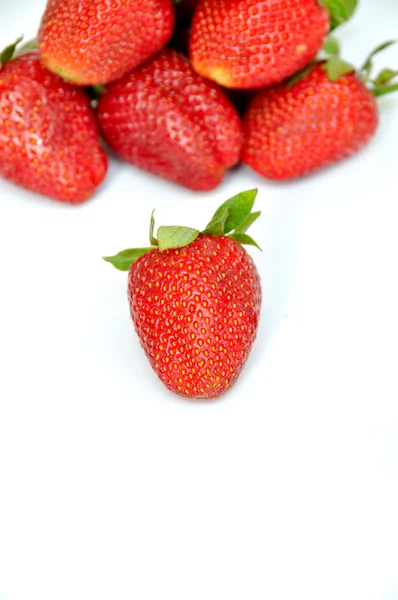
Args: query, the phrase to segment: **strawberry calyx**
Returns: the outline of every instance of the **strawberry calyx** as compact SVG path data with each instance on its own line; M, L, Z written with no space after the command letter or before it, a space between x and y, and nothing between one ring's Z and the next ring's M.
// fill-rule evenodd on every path
M351 18L355 11L357 6L357 0L318 0L318 3L325 8L326 8L329 13L330 21L330 29L332 30L346 22Z
M335 81L344 75L355 71L369 89L377 96L383 95L393 91L398 90L398 84L392 82L398 74L398 72L388 68L383 69L376 77L372 77L373 63L373 57L396 42L392 40L383 43L376 47L369 55L359 70L356 70L352 64L340 58L340 46L337 39L330 37L326 40L323 51L331 56L323 62L323 67L327 73L331 81Z
M17 49L18 45L22 42L24 36L20 36L16 41L10 44L3 49L0 53L0 65L4 65L9 62L14 58L15 58L30 50L37 49L37 42L36 38L30 40L21 46Z
M338 39L333 36L329 35L325 41L324 45L323 46L322 51L328 55L332 55L331 56L340 54L340 43Z
M342 76L352 72L355 72L355 68L352 64L336 55L334 55L329 58L323 62L322 67L326 72L331 82L335 82Z
M286 80L285 84L288 89L303 79L308 75L313 67L317 64L321 64L322 68L326 71L330 81L334 82L344 75L354 72L361 78L364 83L373 93L377 97L394 91L398 91L398 82L393 82L398 75L398 70L393 70L389 68L385 68L380 71L376 77L372 77L373 61L373 57L396 42L396 41L388 41L381 44L371 52L359 70L356 69L354 65L340 57L340 46L339 41L335 38L329 35L321 51L328 56L324 58L322 57L311 62L305 68Z
M22 36L21 36L13 43L9 45L2 50L0 54L0 64L3 65L11 61L15 53L16 49L18 45L22 40Z
M252 212L258 189L254 189L241 192L225 201L216 211L203 231L189 227L175 226L159 226L155 238L154 231L155 227L154 210L151 214L149 232L150 246L124 250L113 256L102 257L105 261L110 263L119 270L126 271L142 256L156 248L162 251L184 247L194 242L198 236L203 235L218 237L227 235L239 243L246 245L253 245L261 250L257 243L245 231L260 217L261 211Z
M382 69L375 77L372 76L373 64L373 57L387 48L396 43L396 40L390 40L379 45L371 52L360 69L359 73L364 82L370 85L370 88L376 97L398 90L398 83L392 83L394 79L398 76L398 71L387 68Z

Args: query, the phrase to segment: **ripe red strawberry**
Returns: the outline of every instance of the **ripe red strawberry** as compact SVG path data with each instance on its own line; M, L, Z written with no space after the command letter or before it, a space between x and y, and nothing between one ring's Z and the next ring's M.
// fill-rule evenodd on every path
M28 52L0 67L0 174L11 181L32 191L72 204L81 203L90 197L107 174L107 157L99 142L99 131L87 96L83 91L68 84L56 75L48 71L41 63L38 52Z
M121 270L129 270L128 283L128 296L132 319L141 344L156 374L171 391L187 397L208 399L220 396L234 384L247 358L256 336L261 303L260 279L253 260L240 243L256 244L245 231L261 213L251 213L257 190L251 190L237 195L222 204L202 234L196 229L177 227L159 227L156 240L153 236L153 218L150 233L151 247L125 251L105 259Z
M192 70L187 59L176 51L168 49L162 51L155 57L120 80L109 85L99 101L98 116L104 137L109 145L120 157L134 165L194 190L210 190L220 183L227 168L238 162L242 143L242 127L238 114L222 90L214 83L204 79Z
M280 81L301 69L313 59L321 47L330 27L329 12L315 0L228 0L200 0L194 15L192 23L190 45L190 57L193 68L203 76L209 78L226 87L247 89L263 87Z
M80 85L91 85L102 84L119 78L149 58L164 46L172 36L174 22L174 11L171 0L68 0L49 0L41 22L38 38L39 47L43 62L51 70L73 83Z
M280 180L294 178L354 154L370 141L378 126L378 109L375 96L397 88L388 84L396 73L385 69L375 81L374 90L368 89L363 78L369 75L371 63L369 58L361 73L355 73L353 66L333 56L329 61L316 64L310 67L303 77L291 85L285 83L260 91L251 102L243 118L245 139L242 154L242 161L267 178Z

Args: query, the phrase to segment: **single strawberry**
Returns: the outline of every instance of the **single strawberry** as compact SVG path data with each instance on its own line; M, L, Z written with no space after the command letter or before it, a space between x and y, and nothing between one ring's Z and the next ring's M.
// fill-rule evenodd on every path
M96 85L105 83L119 78L149 58L164 46L172 36L174 24L174 10L171 0L49 0L41 22L38 37L39 48L44 64L51 70L76 85Z
M282 80L301 69L310 62L321 48L330 28L329 12L316 0L227 0L200 0L194 15L192 23L190 43L190 58L193 68L202 76L207 77L228 88L251 89L273 84Z
M128 296L132 319L141 344L150 363L156 374L171 391L190 398L212 399L220 396L234 384L248 356L256 336L261 304L261 292L260 279L253 261L241 243L257 245L245 232L260 214L251 212L258 190L251 190L241 193L226 201L216 212L204 231L182 227L158 227L157 239L153 236L154 222L152 215L150 230L150 247L127 250L105 259L121 270L128 270Z
M4 64L7 59L11 59L9 48L1 55L0 78L0 175L13 182L30 190L61 201L74 204L80 203L91 197L107 173L107 157L100 144L98 127L88 98L84 91L70 85L44 67L37 52L33 51L27 52Z
M186 57L171 49L162 51L155 57L120 80L109 85L99 100L98 117L104 138L112 149L123 159L134 165L194 190L210 190L219 184L227 169L238 162L242 143L242 129L240 119L235 109L224 93L215 83L204 79L192 70Z
M370 78L371 59L375 53L388 46L389 42L374 50L359 72L355 72L354 67L336 56L312 65L292 80L258 92L250 104L243 118L245 140L242 153L242 161L267 178L281 180L295 178L354 154L369 142L378 127L378 111L376 96L398 89L398 85L390 83L397 73L385 68L375 80ZM336 45L336 41L327 43L333 49Z

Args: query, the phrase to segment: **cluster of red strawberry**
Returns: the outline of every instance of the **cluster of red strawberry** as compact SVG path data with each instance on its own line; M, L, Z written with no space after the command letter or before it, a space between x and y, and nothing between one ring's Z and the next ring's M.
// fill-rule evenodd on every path
M353 67L340 59L334 39L325 41L330 30L352 15L357 0L177 0L175 6L168 0L49 0L38 31L37 50L17 51L15 43L1 54L0 81L0 174L18 184L62 201L78 203L90 197L106 175L107 158L100 144L100 133L115 153L132 164L194 190L210 190L219 184L226 170L241 161L269 179L283 179L295 177L352 154L368 141L377 127L376 95L398 88L391 82L396 73L387 69L370 82L370 59L357 74ZM95 111L88 95L95 89L100 97ZM315 60L322 48L329 54L329 58Z
M58 0L49 0L38 34L37 47L17 50L18 42L6 48L0 57L0 174L14 182L36 192L76 205L90 197L106 175L108 161L99 136L124 160L193 190L211 190L219 184L227 169L241 161L272 180L293 178L354 153L373 136L378 118L375 97L398 88L392 81L397 73L385 68L376 78L370 79L373 55L391 42L376 48L359 72L338 57L338 43L327 33L352 15L357 0L180 0L174 7L171 0ZM256 337L261 301L261 286L256 267L242 244L257 245L246 231L261 213L252 211L257 190L248 190L224 202L203 231L184 227L159 227L155 238L153 216L150 225L150 247L126 250L105 259L121 270L129 270L128 289L131 315L141 343L155 372L171 391L193 398L216 398L231 387L239 375ZM321 49L328 58L315 59Z

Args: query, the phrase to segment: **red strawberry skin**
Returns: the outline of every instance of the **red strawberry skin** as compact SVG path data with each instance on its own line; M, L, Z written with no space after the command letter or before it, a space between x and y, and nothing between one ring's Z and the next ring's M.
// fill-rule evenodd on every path
M375 98L355 73L349 73L332 82L323 68L319 64L312 68L309 74L290 88L282 84L261 91L255 96L243 118L245 139L242 154L242 161L260 174L270 179L283 180L294 178L338 161L355 153L368 143L376 131L378 123L378 110Z
M322 46L330 28L329 13L315 0L225 0L200 0L194 15L192 23L190 43L190 57L193 68L203 76L207 77L228 88L252 89L277 83L306 66L316 55Z
M175 18L171 0L49 0L41 22L38 37L39 48L44 64L51 70L73 83L81 85L93 85L106 83L121 77L126 73L145 61L163 47L172 36Z
M194 190L210 190L217 186L225 175L225 170L238 162L242 143L242 126L237 112L225 94L215 83L204 79L192 70L187 59L176 51L167 49L122 79L110 85L100 99L98 109L99 122L105 139L112 149L123 159L136 166Z
M201 235L190 245L182 248L162 251L155 249L144 255L130 268L128 280L128 295L132 319L141 344L156 374L170 390L185 397L208 399L219 397L234 384L247 358L256 336L261 303L261 291L259 275L251 257L240 244L226 236L214 237Z
M81 203L90 197L105 177L107 170L107 157L99 142L99 131L88 98L82 90L71 86L45 68L41 63L37 52L29 52L0 67L0 175L17 184L30 190L61 201L74 204Z

